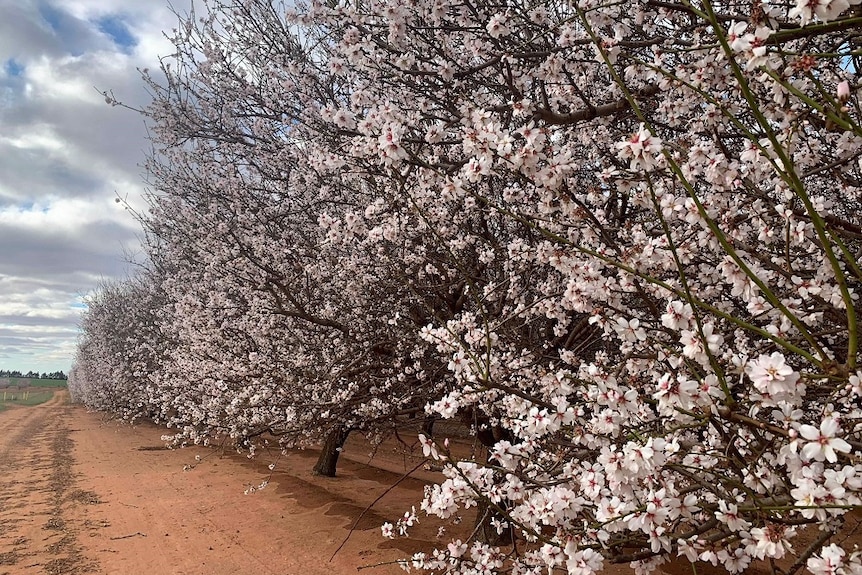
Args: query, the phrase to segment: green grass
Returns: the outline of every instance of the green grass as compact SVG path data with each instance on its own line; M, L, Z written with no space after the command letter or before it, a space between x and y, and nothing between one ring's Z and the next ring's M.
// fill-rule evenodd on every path
M34 379L29 380L31 388L32 387L64 388L67 387L67 380Z
M16 378L8 378L12 386L37 387L62 388L67 387L67 380L57 380L32 378Z
M38 405L47 401L53 396L54 391L32 391L10 390L0 390L0 410L12 405L25 406L33 406Z

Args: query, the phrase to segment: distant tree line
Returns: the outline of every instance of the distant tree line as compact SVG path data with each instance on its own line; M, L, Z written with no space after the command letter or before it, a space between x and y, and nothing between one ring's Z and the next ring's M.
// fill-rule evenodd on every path
M0 378L23 378L36 379L59 380L67 380L67 375L62 371L57 371L48 373L44 372L40 373L35 371L29 371L25 373L17 370L6 370L0 369Z

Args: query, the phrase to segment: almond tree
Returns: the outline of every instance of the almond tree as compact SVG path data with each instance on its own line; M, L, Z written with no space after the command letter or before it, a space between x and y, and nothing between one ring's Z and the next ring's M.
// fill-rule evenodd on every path
M337 97L318 79L319 92L286 104L284 89L297 74L291 70L306 57L297 35L265 4L252 4L212 11L204 21L189 15L173 35L177 51L156 76L145 73L154 103L144 112L152 124L154 149L148 167L150 210L140 216L149 241L149 257L155 266L172 270L161 285L168 297L167 322L161 326L174 344L159 371L150 378L159 392L158 409L170 413L168 424L178 429L174 441L207 441L226 436L254 451L257 437L276 435L283 446L326 440L316 472L333 476L338 455L350 430L385 434L407 415L415 415L443 384L433 373L442 369L428 351L434 349L419 337L417 321L424 317L422 296L403 285L404 270L386 265L391 258L385 250L348 251L333 238L355 232L348 226L324 240L319 237L320 223L341 215L348 219L367 193L362 182L342 183L340 174L325 170L309 140L319 138L318 102Z
M355 425L366 425L426 402L428 414L469 419L488 447L488 457L456 462L443 442L421 437L428 456L443 461L447 480L427 491L421 509L445 519L480 505L507 541L454 540L444 549L410 558L414 567L446 572L591 573L613 561L649 573L670 555L706 561L740 573L754 560L768 561L776 572L852 573L862 568L857 552L841 547L844 517L860 505L858 314L862 134L857 95L859 7L848 0L780 2L565 2L491 3L376 1L284 5L272 2L211 2L204 22L188 17L177 32L178 62L165 86L152 83L156 104L149 110L160 155L151 170L156 191L148 224L177 273L166 290L176 302L176 348L166 389L194 433L217 430L244 438L255 428L255 413L284 431L307 411L335 423L327 406L348 405ZM259 405L246 396L265 378L277 378ZM188 394L177 383L196 370L206 374ZM793 548L797 531L811 529L813 543ZM410 514L383 533L405 532L416 516Z
M165 421L168 414L162 409L157 391L151 380L152 376L160 371L171 343L162 330L165 315L165 293L160 289L159 274L141 269L137 275L124 281L106 282L85 300L86 310L82 316L75 364L69 375L68 386L73 400L104 411L111 412L124 419L132 420L142 417L157 421Z
M427 494L423 509L445 518L479 501L495 507L520 540L504 550L455 542L444 551L412 559L415 567L468 573L504 567L527 573L565 566L571 573L598 570L604 561L629 562L650 571L670 553L718 563L737 573L753 559L778 560L790 553L793 534L807 522L823 530L783 568L858 568L858 557L827 543L848 510L858 506L858 332L860 134L854 72L860 62L855 29L862 21L848 2L800 2L796 5L644 2L632 4L343 3L300 6L289 17L316 41L310 83L325 69L351 85L349 97L320 111L338 145L330 168L375 183L383 202L371 204L360 226L370 232L352 243L387 242L379 232L386 221L400 222L398 239L443 259L424 273L463 280L468 298L451 319L437 318L421 333L440 350L459 386L428 408L446 418L470 410L508 432L492 446L490 462L451 462L447 481ZM585 324L601 330L606 344L599 350L584 347Z

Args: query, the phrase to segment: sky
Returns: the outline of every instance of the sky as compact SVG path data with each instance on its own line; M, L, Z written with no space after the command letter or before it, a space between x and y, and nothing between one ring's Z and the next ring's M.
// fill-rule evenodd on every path
M149 102L138 68L158 69L158 58L172 51L161 31L175 28L177 20L165 0L0 0L0 369L43 372L68 371L73 363L84 299L103 282L130 276L134 267L127 262L140 252L140 229L131 214L115 201L119 195L138 208L145 188L141 166L149 147L143 116L126 109L108 105L100 91L111 91L118 100L138 109ZM173 0L174 9L184 11L189 3Z

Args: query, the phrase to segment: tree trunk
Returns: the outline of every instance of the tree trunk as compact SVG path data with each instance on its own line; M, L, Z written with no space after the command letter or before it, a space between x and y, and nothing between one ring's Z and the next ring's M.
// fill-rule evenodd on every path
M350 430L340 425L330 430L326 437L318 460L313 469L313 474L329 477L335 477L337 462L343 446L348 437Z
M505 527L500 533L491 521L495 518L507 525L506 517L485 501L479 501L477 505L476 530L476 534L478 541L485 543L491 546L498 546L505 545L512 542L513 532L510 526Z
M479 501L477 505L476 530L478 540L492 546L499 546L512 542L513 534L512 528L508 524L505 513L502 513L496 508L485 501ZM476 437L488 451L501 439L513 440L514 436L509 431L497 426L491 426L486 420L476 424ZM495 519L507 525L500 534L491 521ZM486 459L487 464L492 462Z
M433 437L433 429L436 418L429 416L424 419L422 426L422 430L424 434L428 437Z

